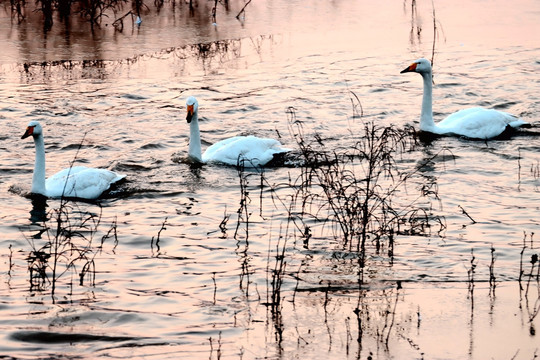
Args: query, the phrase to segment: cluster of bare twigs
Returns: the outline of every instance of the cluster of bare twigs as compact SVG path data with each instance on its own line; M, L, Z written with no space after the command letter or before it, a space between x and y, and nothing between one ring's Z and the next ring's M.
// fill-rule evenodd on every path
M525 307L527 311L529 323L529 331L531 335L535 335L536 331L534 327L533 322L540 312L540 265L539 258L540 254L536 253L532 253L530 256L530 269L524 261L524 254L527 249L534 249L534 233L530 233L529 236L525 233L524 232L523 245L520 254L520 268L518 281L520 290L520 299L525 303ZM536 296L530 296L530 289L536 285ZM529 241L526 240L529 237Z
M445 229L445 219L433 213L432 200L438 200L436 186L429 182L415 181L419 195L397 200L398 195L411 191L405 188L407 182L419 174L422 164L412 169L400 167L399 161L404 153L414 150L417 144L416 133L411 128L401 129L390 126L378 126L373 123L363 123L362 132L353 146L344 150L329 151L320 137L315 135L313 141L308 140L301 122L297 119L293 107L287 110L290 132L297 144L300 151L296 178L290 177L287 184L269 184L262 169L247 171L243 166L238 167L241 195L234 239L244 244L239 254L243 260L241 288L246 289L249 261L248 255L250 218L254 212L250 208L255 187L249 184L249 178L259 177L261 218L264 194L271 194L273 204L277 209L286 211L286 222L273 246L268 247L266 304L278 345L283 341L284 326L282 312L285 297L290 295L290 301L294 303L301 279L301 268L290 270L290 263L296 246L286 246L289 238L302 239L302 248L309 248L314 229L329 229L344 251L357 260L359 302L354 314L358 322L358 341L361 342L363 331L376 333L380 342L387 346L395 321L394 317L399 298L401 285L399 281L395 293L386 298L388 307L382 329L370 321L374 314L367 308L370 302L363 276L369 257L385 254L390 260L394 255L394 243L399 235L427 236ZM344 288L329 283L319 289L326 294L325 309L330 298L328 294ZM353 115L357 119L362 117L362 109L358 97L352 94ZM287 293L284 286L288 277L297 281L292 295ZM288 189L288 195L284 197L282 189Z
M385 249L388 256L392 257L396 235L429 235L434 224L439 232L445 228L444 219L433 214L431 207L427 207L419 201L424 198L438 199L436 186L428 182L421 185L418 197L406 203L396 202L396 195L403 190L407 181L418 173L419 169L400 169L397 161L402 154L413 149L417 144L414 130L409 128L402 129L378 126L373 123L363 123L363 133L359 135L359 140L349 149L342 151L326 151L320 138L313 142L307 142L302 125L296 118L294 109L288 109L290 129L302 154L303 164L300 176L288 185L295 190L290 209L296 209L289 218L306 225L307 219L327 224L332 230L336 238L342 239L344 248L359 254L359 267L364 269L367 251L372 248L377 254ZM304 225L297 228L309 229Z
M116 219L96 245L96 239L101 221L101 207L97 205L99 212L95 213L82 209L78 203L62 198L58 208L49 211L49 218L53 220L54 226L49 228L47 221L43 223L43 228L34 236L27 239L31 248L26 259L28 264L30 291L44 291L50 286L51 295L54 303L57 286L61 277L68 273L75 275L79 280L79 286L88 285L95 286L96 262L96 256L101 253L105 242L109 239L113 239L113 252L118 243Z

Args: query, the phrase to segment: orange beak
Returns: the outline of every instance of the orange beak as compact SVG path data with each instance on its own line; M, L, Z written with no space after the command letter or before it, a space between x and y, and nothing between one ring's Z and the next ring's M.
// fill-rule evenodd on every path
M22 139L24 139L32 135L33 135L34 129L36 127L32 126L28 126L25 132L21 138Z
M186 119L188 123L190 123L192 119L194 111L194 105L187 105L187 114Z
M416 70L417 64L418 63L413 63L410 65L405 69L400 72L400 73L413 72Z

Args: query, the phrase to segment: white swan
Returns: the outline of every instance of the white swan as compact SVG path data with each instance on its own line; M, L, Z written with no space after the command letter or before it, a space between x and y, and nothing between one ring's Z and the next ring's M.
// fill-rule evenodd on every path
M45 152L43 132L42 128L39 122L35 121L31 121L21 139L33 136L35 147L35 164L34 168L31 192L53 198L63 197L68 197L90 199L96 199L114 183L124 178L126 175L120 175L108 170L102 169L89 168L82 166L71 167L60 171L46 180L45 173Z
M246 167L252 167L263 166L273 159L274 155L290 151L290 149L283 148L280 142L274 139L266 138L260 138L253 136L237 136L220 141L212 145L201 155L201 143L198 119L198 102L195 97L191 96L186 100L187 110L187 115L186 120L190 124L189 157L192 161L203 163L214 162L236 166L240 162Z
M495 110L477 107L461 110L452 114L437 124L433 121L432 104L432 70L430 61L426 59L422 58L413 63L400 73L413 72L417 72L423 77L423 95L421 116L420 123L420 130L441 135L455 135L467 137L473 139L488 139L496 137L502 134L509 127L516 128L530 124L508 113Z

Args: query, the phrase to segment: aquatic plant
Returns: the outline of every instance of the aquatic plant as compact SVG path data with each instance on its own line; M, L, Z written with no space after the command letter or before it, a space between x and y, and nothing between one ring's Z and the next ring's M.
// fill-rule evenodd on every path
M240 287L248 298L249 275L255 271L250 264L249 245L250 227L257 223L251 219L255 212L251 207L254 191L259 191L260 218L265 219L262 210L264 194L270 194L275 211L284 215L285 223L280 225L280 230L276 240L269 239L266 272L266 290L267 324L271 326L277 346L281 348L287 330L282 315L286 296L294 307L297 291L324 292L325 321L332 293L346 291L358 292L358 303L353 312L357 322L357 341L360 345L365 332L374 335L380 344L387 348L396 323L395 315L400 297L401 281L394 290L386 288L376 295L364 280L364 272L372 258L385 257L392 264L396 239L400 236L427 236L445 229L445 219L433 213L431 202L438 199L436 184L425 180L421 175L422 168L441 152L411 167L401 160L405 153L414 151L418 145L416 133L412 128L401 129L391 126L379 126L371 122L362 122L363 111L358 97L351 92L353 118L361 122L361 132L354 135L357 139L353 146L345 149L328 150L322 138L315 133L312 140L305 134L302 122L297 119L294 107L287 110L289 130L298 147L297 158L292 160L294 166L287 183L271 184L262 169L254 168L247 171L241 166L237 167L240 184L240 199L234 237L238 243L238 255L241 262ZM325 236L314 233L330 228L335 242L341 245L343 255L350 260L358 275L357 285L334 284L332 279L305 288L301 263L291 271L291 265L300 251L296 247L298 238L303 248L311 250L310 241L315 235L320 242ZM413 182L419 194L410 196L409 182ZM258 186L250 185L249 180L259 176ZM291 238L295 239L294 245L288 245ZM292 278L296 285L287 282Z
M422 28L421 23L418 18L418 16L416 0L411 0L411 25L409 37L409 41L411 45L416 45L416 40L421 43L421 38ZM403 4L405 8L406 2L403 3Z
M160 246L160 240L161 234L165 229L166 231L167 220L168 218L166 217L161 225L161 226L157 233L157 236L152 236L150 246L151 246L152 256L155 257L159 257L161 249ZM156 247L156 251L154 251L154 246Z
M222 348L221 350L222 345L221 341L222 333L220 330L218 334L217 345L218 345L216 350L215 348L214 350L214 340L211 336L209 339L210 349L210 354L209 358L210 360L213 359L213 355L214 351L215 350L216 354L216 359L219 360L221 359L222 353Z
M255 174L246 172L243 165L243 161L238 163L237 168L240 190L241 197L240 198L239 207L237 211L237 223L234 234L233 238L238 241L243 238L248 246L249 240L249 224L250 214L248 210L248 204L252 201L249 195L248 184L248 178ZM244 234L243 237L240 233L240 228L244 225Z
M45 291L50 284L51 288L51 296L54 302L58 282L65 274L70 273L78 277L80 287L87 283L91 286L95 286L96 257L102 250L105 243L108 239L113 239L113 251L117 244L117 224L115 219L109 229L101 238L98 244L95 244L95 239L98 233L98 228L101 222L101 206L96 204L99 210L97 213L82 209L78 203L62 197L58 208L50 210L49 217L54 224L51 228L48 222L43 222L43 227L36 236L27 239L31 248L27 256L30 290ZM35 240L42 240L44 235L46 241L39 246Z
M399 280L393 287L380 289L380 290L364 288L365 289L358 289L358 302L356 307L353 311L354 317L350 317L356 320L356 333L357 335L356 340L358 347L358 355L363 350L365 339L369 337L376 339L377 343L387 351L389 350L389 345L392 333L396 331L396 314L399 301L403 299L401 282ZM373 359L372 354L366 358ZM352 337L352 335L347 335L347 337Z
M525 250L528 248L527 243L527 238L528 236L526 232L524 232L523 237L523 245L520 252L520 260L519 273L518 280L520 291L520 295L523 290L522 280L525 273L524 262L523 264ZM533 248L534 238L534 232L533 232L529 234L530 242L530 248ZM530 280L530 275L529 278Z
M417 144L413 128L398 129L392 126L379 126L371 122L363 122L362 133L357 135L359 140L350 148L342 151L326 151L322 139L316 138L314 142L308 142L303 130L302 123L297 120L294 109L289 109L288 113L291 132L301 152L303 166L297 179L288 185L295 190L295 195L291 197L295 211L291 219L305 223L308 217L333 228L334 237L342 239L344 248L359 254L360 269L364 267L368 247L372 247L378 254L384 247L390 257L393 253L394 239L396 235L429 235L433 224L437 224L439 232L445 227L443 218L433 215L431 207L419 201L424 198L437 199L437 189L433 183L425 182L420 185L418 197L407 203L397 201L396 196L405 190L406 182L418 173L422 166L411 169L401 168L397 160L406 152L413 150Z
M218 226L220 230L221 234L220 238L224 239L227 238L227 223L230 218L230 215L227 214L226 209L224 211L224 216L222 220Z
M12 244L10 244L8 248L9 250L9 255L8 260L9 258L9 262L8 273L7 271L8 278L11 278L11 273L13 269L13 253Z
M475 276L477 264L477 260L474 254L474 249L471 249L471 255L470 266L467 270L468 288L468 297L470 298L471 302L471 312L474 308L474 296L475 280Z
M491 253L491 261L489 267L488 265L489 271L489 280L490 290L489 292L490 296L494 297L495 296L496 282L495 272L494 272L496 256L495 253L495 249L492 244L490 249Z
M270 280L267 277L267 297L265 305L266 305L270 312L271 323L273 324L276 341L279 346L282 342L284 329L282 312L284 296L282 294L282 288L286 274L287 264L285 251L286 249L286 235L282 242L282 236L279 236L274 250L272 251L269 246L267 268L267 276L271 273ZM270 265L270 255L273 254L274 263L272 267Z
M523 301L526 310L529 323L529 332L532 336L536 334L533 322L540 312L540 267L539 260L540 254L534 253L530 254L530 269L527 273L526 269L527 265L524 262L524 254L527 249L534 249L534 232L528 235L524 231L523 244L520 254L519 274L518 279L520 294L520 309L523 309ZM536 297L529 298L529 292L531 284L537 288ZM524 277L526 277L526 283L524 289L522 282ZM529 236L529 245L528 247L527 240Z

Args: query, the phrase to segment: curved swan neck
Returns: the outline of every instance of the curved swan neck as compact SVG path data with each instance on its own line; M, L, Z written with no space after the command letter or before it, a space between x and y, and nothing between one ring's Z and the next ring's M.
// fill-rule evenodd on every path
M198 120L198 113L194 112L192 119L190 123L190 130L189 149L188 156L193 160L198 162L202 162L201 142L200 135Z
M420 73L423 79L423 94L421 115L420 124L420 129L426 131L432 131L436 127L433 119L432 104L432 75L431 71Z
M45 167L46 169L44 139L42 134L39 135L34 137L35 151L35 160L31 192L37 194L46 195L45 176Z

